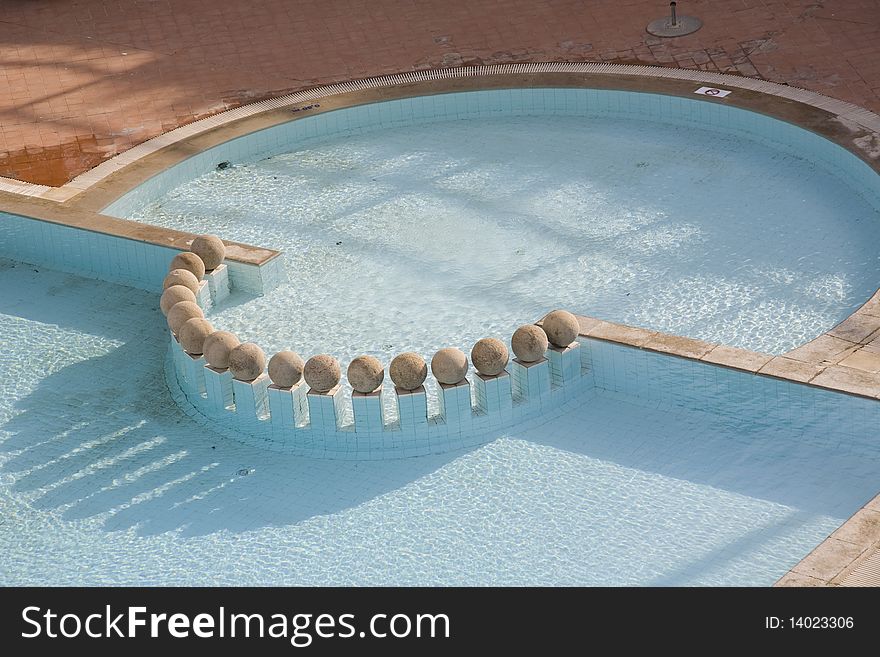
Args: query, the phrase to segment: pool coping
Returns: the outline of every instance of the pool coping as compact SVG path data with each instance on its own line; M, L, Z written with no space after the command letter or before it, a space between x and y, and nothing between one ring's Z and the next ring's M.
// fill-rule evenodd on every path
M224 135L215 143L297 118L290 113L315 113L378 101L410 96L489 88L532 87L579 87L646 91L694 98L693 83L718 87L730 87L740 92L723 97L701 96L695 99L741 107L778 118L832 138L849 136L860 128L865 131L854 139L866 136L880 137L880 116L856 105L794 86L734 75L668 67L597 63L547 62L457 67L401 73L321 86L231 109L185 125L151 139L115 156L59 187L51 187L0 177L0 190L65 202L106 182L112 182L116 174L153 154L185 142L198 147L193 138L238 124L233 136ZM880 146L837 141L879 170ZM789 116L806 108L819 110L839 124L830 126L807 116ZM178 154L187 157L197 151L189 148ZM322 107L314 107L314 100L322 100ZM157 162L162 170L169 165ZM126 186L125 191L139 183Z
M875 363L880 372L880 317L860 314L861 309L828 332L782 355L773 355L706 341L579 315L580 335L628 346L754 374L870 399L880 400L880 375L845 364L858 355L862 359L858 364L865 367ZM878 325L857 343L837 337L845 324L874 323ZM880 307L880 290L863 306Z
M775 587L809 587L854 586L867 585L863 582L870 577L876 578L876 570L868 560L875 560L880 553L880 495L877 495L860 509L774 584Z
M771 116L820 135L853 153L880 175L880 116L866 109L804 89L751 78L686 69L594 63L540 63L464 67L403 73L322 86L236 108L180 127L127 150L57 188L0 178L0 211L72 227L185 250L195 235L104 215L100 211L116 199L154 175L206 149L243 135L325 111L406 97L482 89L528 87L572 87L637 91L684 97L732 106ZM787 353L776 356L586 317L579 317L581 335L664 354L871 399L880 399L880 289L861 307L829 331ZM871 514L880 514L880 495L864 507L779 581L778 585L838 584L879 541L880 522L866 538L859 529ZM260 266L278 256L279 251L227 241L229 260ZM725 88L734 92L724 97L696 95L695 85ZM854 537L873 542L856 553Z

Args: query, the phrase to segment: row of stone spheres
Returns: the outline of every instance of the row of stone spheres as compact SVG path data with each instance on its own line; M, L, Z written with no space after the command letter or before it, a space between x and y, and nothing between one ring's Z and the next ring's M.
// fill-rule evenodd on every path
M218 236L202 235L194 239L188 252L180 253L173 258L163 284L160 306L170 328L184 351L193 356L202 355L209 366L218 370L229 370L235 379L247 382L254 381L266 371L273 384L281 388L292 388L303 379L312 390L323 393L333 390L341 380L341 364L333 357L324 353L305 360L293 350L275 353L267 362L263 350L255 343L241 342L233 333L214 329L195 300L201 280L222 263L225 257L225 245ZM530 324L519 327L512 336L511 347L518 362L533 363L542 359L550 344L565 348L577 338L579 327L576 317L565 310L554 310L545 317L541 326ZM479 374L489 377L501 374L509 362L509 352L504 342L495 338L483 338L474 345L470 354L470 361ZM395 356L388 369L392 382L401 390L412 391L421 387L427 378L428 366L419 353L407 352ZM468 356L457 348L442 348L434 355L430 364L431 373L440 384L455 385L465 380L469 367ZM385 373L382 363L374 357L365 355L354 358L347 368L348 381L356 393L373 393L383 385Z

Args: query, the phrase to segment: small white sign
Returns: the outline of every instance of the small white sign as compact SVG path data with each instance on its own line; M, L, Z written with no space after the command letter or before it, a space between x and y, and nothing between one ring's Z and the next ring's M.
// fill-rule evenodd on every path
M732 91L709 87L705 87L705 86L698 89L693 93L704 95L716 97L725 97L729 95Z

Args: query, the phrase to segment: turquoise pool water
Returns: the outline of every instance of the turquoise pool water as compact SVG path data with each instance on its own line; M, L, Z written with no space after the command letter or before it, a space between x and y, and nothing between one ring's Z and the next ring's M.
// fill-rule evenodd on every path
M623 387L599 375L598 393L475 449L433 457L374 462L322 461L263 451L208 433L174 407L161 374L167 340L157 295L5 260L0 262L0 500L0 584L608 584L770 584L876 492L880 463L871 428L877 425L877 403L753 377L739 378L707 366L691 371L674 359L643 360L644 352L627 352L615 367L626 374ZM597 354L595 372L611 373L610 354Z
M465 118L454 109L473 100L462 93L430 119L394 121L394 102L335 112L325 125L288 141L267 159L265 144L252 135L214 158L231 161L233 166L164 185L170 188L124 213L142 221L272 247L283 251L289 280L259 299L236 295L211 316L215 325L260 344L268 353L291 348L305 355L330 352L344 363L365 352L387 363L395 354L412 349L428 357L441 347L454 346L467 351L482 336L509 338L515 328L559 307L583 314L770 353L782 353L830 329L872 295L880 279L880 219L873 190L842 168L831 173L815 137L801 130L801 141L790 147L774 142L783 123L752 114L752 132L766 131L766 139L733 131L734 116L722 115L716 125L686 121L697 101L689 101L653 118L633 118L622 106L645 94L618 94L620 108L600 115L568 116L551 108L514 116L495 95L486 100L495 111ZM343 114L369 111L377 117L358 131L343 127ZM483 103L488 91L472 94ZM848 154L852 167L865 166Z

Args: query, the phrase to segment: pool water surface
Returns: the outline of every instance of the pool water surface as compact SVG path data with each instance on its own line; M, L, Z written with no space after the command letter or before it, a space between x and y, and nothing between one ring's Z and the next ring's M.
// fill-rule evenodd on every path
M208 173L175 188L132 214L139 221L201 233L282 250L288 280L259 299L236 295L210 317L215 325L261 345L269 353L292 348L305 356L330 352L344 363L365 352L387 363L398 352L413 350L428 357L441 347L454 346L467 351L481 337L509 338L515 328L559 307L582 314L768 353L782 353L830 329L872 295L879 277L880 212L853 188L808 159L725 132L641 120L547 115L451 120L312 139L290 152Z
M733 388L707 392L709 412L670 407L606 389L496 438L480 448L428 457L370 462L318 460L265 451L211 434L175 408L161 373L168 339L157 295L5 260L0 262L0 368L0 552L0 584L280 585L285 584L481 584L612 585L771 584L876 492L880 460L865 428L876 423L875 403L768 380L766 396L743 406ZM828 411L810 412L828 396ZM793 393L804 407L782 402Z

